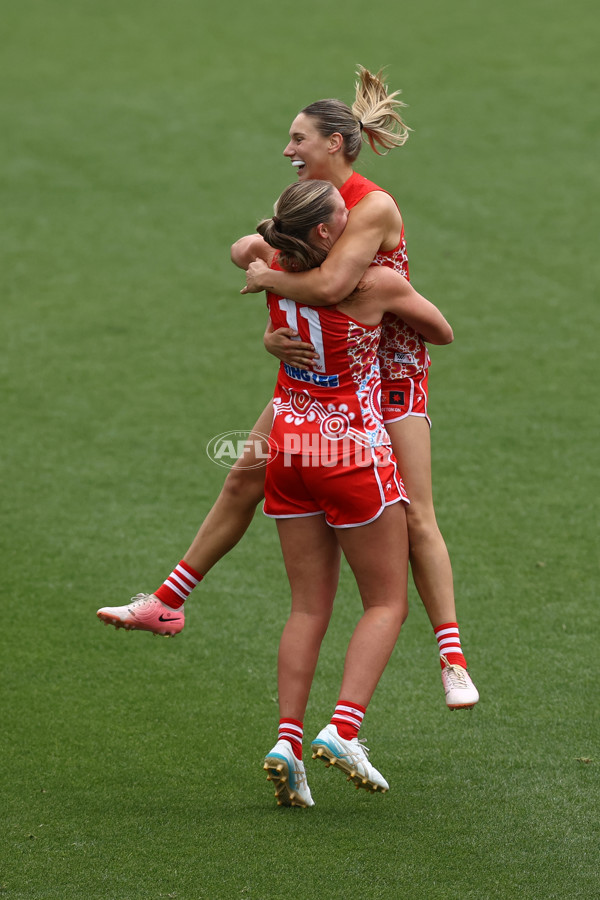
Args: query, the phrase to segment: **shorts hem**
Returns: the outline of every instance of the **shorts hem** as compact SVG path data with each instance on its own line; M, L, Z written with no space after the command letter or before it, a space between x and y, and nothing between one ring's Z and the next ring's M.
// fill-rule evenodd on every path
M416 412L410 410L401 415L393 418L386 418L385 411L382 412L382 414L384 425L392 424L396 422L400 421L411 416L421 417L426 419L430 428L432 427L431 417L426 412L422 413Z
M304 518L309 517L313 517L319 515L325 515L325 510L317 510L312 512L304 513L275 514L273 514L266 512L263 504L263 514L267 517L274 519Z
M378 519L386 508L399 502L402 502L409 506L410 500L406 497L400 496L390 501L383 504L375 516L365 521L340 525L335 525L328 521L326 516L326 522L330 527L342 529L360 527L370 524Z

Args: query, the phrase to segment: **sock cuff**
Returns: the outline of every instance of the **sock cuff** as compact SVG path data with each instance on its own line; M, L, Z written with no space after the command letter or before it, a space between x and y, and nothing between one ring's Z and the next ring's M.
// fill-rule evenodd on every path
M341 699L337 701L336 707L336 711L344 706L350 710L357 711L363 715L363 717L366 712L366 707L360 705L353 702Z
M295 726L301 730L303 730L303 722L299 720L292 718L286 717L279 720L279 725L291 725Z
M180 560L179 566L184 569L187 574L198 583L203 579L203 575L199 573L183 560Z
M434 628L434 633L437 636L447 630L454 632L459 630L457 622L449 622L440 625Z
M202 575L198 573L190 566L182 560L174 569L166 580L154 593L162 602L174 608L179 608L185 601L191 592L202 579Z

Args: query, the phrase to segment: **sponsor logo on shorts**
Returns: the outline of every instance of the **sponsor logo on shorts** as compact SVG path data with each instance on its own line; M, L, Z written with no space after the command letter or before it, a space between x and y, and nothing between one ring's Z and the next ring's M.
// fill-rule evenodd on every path
M405 403L405 391L389 391L389 399L388 401L390 405L396 405L403 406Z
M339 375L325 375L310 371L300 369L284 363L284 369L286 374L291 378L300 381L311 383L321 387L339 387Z

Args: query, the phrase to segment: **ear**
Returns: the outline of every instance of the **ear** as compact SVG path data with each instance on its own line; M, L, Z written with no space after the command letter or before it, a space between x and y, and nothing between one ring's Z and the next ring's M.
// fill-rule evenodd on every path
M327 240L328 236L329 236L328 227L325 223L321 223L316 226L315 231L316 237L323 240Z
M328 152L333 153L339 152L343 146L343 137L340 133L334 132L329 136L328 141Z

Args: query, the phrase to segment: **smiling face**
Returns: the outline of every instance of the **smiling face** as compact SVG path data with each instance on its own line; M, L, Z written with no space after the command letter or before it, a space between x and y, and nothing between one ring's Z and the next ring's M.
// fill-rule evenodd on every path
M339 143L335 135L324 137L317 131L312 117L301 113L294 120L290 129L290 140L282 153L290 160L296 169L300 180L317 179L332 180L332 168Z

